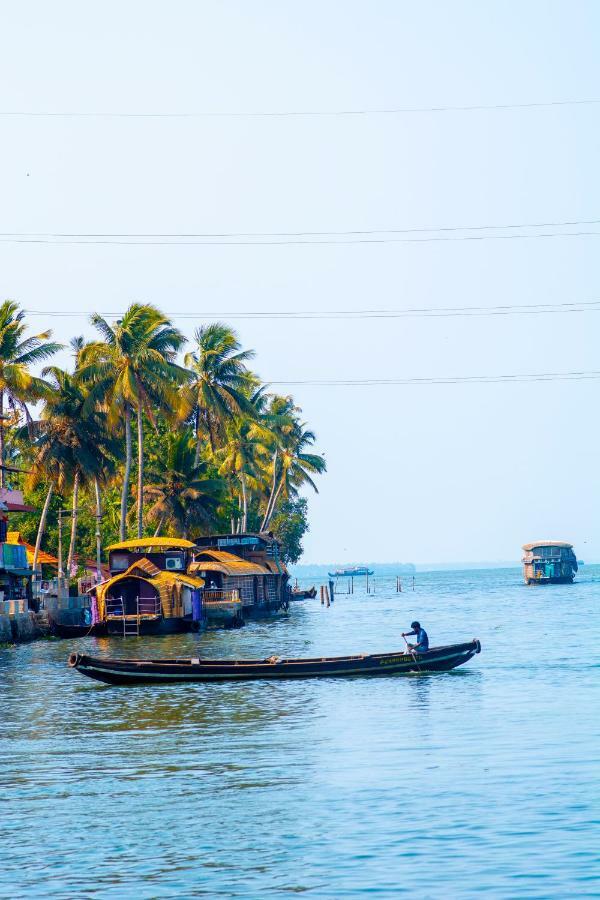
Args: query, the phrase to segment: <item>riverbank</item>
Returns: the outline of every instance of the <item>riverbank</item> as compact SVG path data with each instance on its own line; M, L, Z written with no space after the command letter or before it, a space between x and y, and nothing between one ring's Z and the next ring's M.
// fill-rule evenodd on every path
M27 609L27 601L22 600L18 601L0 601L0 644L22 643L34 640L44 636L47 632L34 612Z

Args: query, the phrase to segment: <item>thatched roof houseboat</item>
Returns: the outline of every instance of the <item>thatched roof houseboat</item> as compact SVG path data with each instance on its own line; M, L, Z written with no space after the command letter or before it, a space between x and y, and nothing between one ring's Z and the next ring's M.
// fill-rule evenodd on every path
M280 558L280 545L272 535L245 534L202 537L195 541L158 537L133 539L108 546L110 578L91 589L93 627L123 636L196 630L206 625L229 626L241 624L247 616L269 614L288 607L288 573Z

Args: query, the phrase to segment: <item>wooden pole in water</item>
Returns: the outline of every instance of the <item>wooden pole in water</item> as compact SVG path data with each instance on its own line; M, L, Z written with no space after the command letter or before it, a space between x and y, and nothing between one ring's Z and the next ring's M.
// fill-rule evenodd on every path
M322 584L320 587L320 597L321 605L324 605L324 588Z
M414 592L415 588L415 577L413 574L412 581L412 589Z
M327 586L326 584L325 589L326 607L330 608L330 600L329 591Z
M334 581L330 579L329 584L329 590L331 601L332 603L334 600Z

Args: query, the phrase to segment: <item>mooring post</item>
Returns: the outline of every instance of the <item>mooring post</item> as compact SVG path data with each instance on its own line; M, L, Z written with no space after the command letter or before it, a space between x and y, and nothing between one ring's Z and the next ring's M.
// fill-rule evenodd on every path
M325 590L326 606L326 607L330 608L330 600L329 591L327 585L326 585L324 589Z
M412 589L414 592L415 588L415 577L413 574L412 581Z
M354 591L354 578L352 575L351 580L351 592L353 595Z
M324 605L324 588L322 584L320 587L320 597L321 605Z
M334 581L330 579L329 584L329 589L331 602L335 601L334 600Z

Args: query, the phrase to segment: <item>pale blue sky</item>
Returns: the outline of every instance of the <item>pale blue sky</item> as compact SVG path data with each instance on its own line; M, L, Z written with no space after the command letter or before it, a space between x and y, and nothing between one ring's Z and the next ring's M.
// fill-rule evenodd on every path
M544 222L600 219L598 105L351 117L140 119L0 118L0 232L195 232L336 230ZM22 2L1 4L0 111L167 112L288 111L517 103L600 98L599 11L594 2L302 2L105 2L101 4ZM544 537L571 539L584 560L600 557L596 512L600 502L598 381L548 384L293 388L330 466L314 499L304 561L386 560L441 561L519 558L521 542ZM58 246L0 243L0 295L48 313L33 320L63 340L88 329L81 311L119 312L132 300L151 301L171 313L235 312L273 310L399 308L570 302L600 299L597 236L412 244L222 247ZM257 351L256 368L264 379L412 377L596 370L600 312L536 316L340 321L233 321L244 343ZM51 318L52 310L73 310L73 318ZM176 320L190 336L196 321Z

